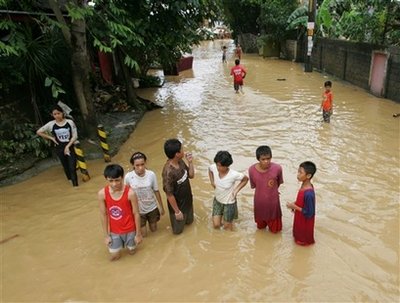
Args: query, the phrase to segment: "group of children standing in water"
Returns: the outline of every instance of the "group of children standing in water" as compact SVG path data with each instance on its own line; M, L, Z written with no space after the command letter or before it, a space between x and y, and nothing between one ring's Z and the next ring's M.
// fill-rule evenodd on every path
M152 232L156 231L157 223L165 212L155 174L146 168L146 156L140 152L135 152L130 159L133 170L124 176L124 170L119 164L109 164L103 172L108 184L98 192L99 205L105 241L111 255L111 260L119 259L123 247L127 248L130 254L134 253L135 249L147 232L147 225ZM250 181L251 188L255 189L254 198L254 218L258 229L268 229L275 234L282 230L282 214L279 196L279 187L283 182L282 168L279 164L272 162L272 152L269 146L259 146L256 151L257 162L248 169L248 176L229 167L233 162L231 154L227 151L218 151L214 158L214 163L209 166L208 170L210 183L214 189L214 196L212 208L212 221L214 228L221 229L233 230L233 221L238 218L237 196L241 189ZM162 172L162 186L167 198L168 213L173 234L179 234L183 232L185 225L190 225L194 220L193 196L189 179L194 178L193 157L191 153L185 153L181 142L177 139L168 139L164 145L164 151L167 159ZM300 164L296 178L302 183L295 202L285 204L294 212L293 234L295 242L300 245L309 245L314 243L315 193L311 180L316 171L316 167L314 163L307 161Z
M151 171L146 169L146 156L140 152L135 152L130 159L133 170L125 175L122 167L117 164L109 164L103 172L108 184L98 192L101 221L106 243L111 254L111 260L119 259L122 248L126 247L130 253L134 253L136 245L140 243L147 232L147 224L152 232L156 231L157 223L165 212L158 186L156 175ZM214 158L214 162L208 169L210 182L214 190L214 196L212 210L212 220L214 228L233 230L233 220L238 218L237 196L240 190L250 181L251 188L255 189L254 198L254 218L258 229L268 228L271 232L276 233L282 230L282 215L279 197L279 187L283 182L282 169L279 164L271 162L272 152L268 146L259 146L256 151L257 162L249 168L248 176L229 168L233 161L231 154L227 151L219 151ZM182 233L185 225L191 224L194 220L193 197L189 180L195 176L192 153L184 153L181 142L177 139L168 139L164 145L164 152L168 159L164 166L162 174L163 190L166 194L170 223L174 234ZM315 163L307 161L299 165L297 178L302 184L295 202L286 204L294 213L293 235L297 244L304 245L314 244L315 194L311 180L316 171ZM78 186L76 171L76 158L72 147L77 138L76 126L72 120L65 118L62 108L56 106L52 112L54 119L39 129L37 133L44 138L53 141L67 177L74 186ZM322 104L324 114L328 109ZM187 163L182 159L186 158Z
M157 223L165 212L155 173L146 168L146 156L140 152L135 152L130 159L133 170L125 175L122 167L117 164L109 164L103 172L108 184L98 192L99 205L105 241L113 260L119 259L123 246L132 254L147 232L147 224L151 232L157 231ZM229 167L234 162L229 151L219 151L214 158L214 162L208 169L209 179L214 191L212 210L212 221L214 228L233 230L233 221L238 218L237 196L241 189L250 181L250 185L254 192L254 219L258 229L268 229L275 234L282 230L282 214L279 196L279 188L283 181L282 167L278 163L271 162L272 152L269 146L259 146L256 151L257 162L248 169L248 176ZM164 145L164 152L168 159L164 166L162 173L163 190L166 194L170 223L174 234L182 233L185 226L194 222L193 196L189 180L195 176L192 153L184 153L181 142L177 139L168 139ZM294 212L293 234L295 242L300 245L309 245L314 243L315 200L315 193L311 180L316 171L315 163L307 161L300 164L296 178L302 183L295 202L287 203L286 207ZM76 158L73 146L77 139L77 130L73 121L65 117L62 108L57 105L52 110L53 119L37 131L37 135L54 142L57 154L63 166L66 175L74 187L79 185L76 172ZM329 123L332 112L333 96L331 90L332 83L326 80L321 107L324 121ZM234 87L236 92L242 91L243 79L246 75L246 70L239 64L242 52L240 47L236 51L235 67L230 70L234 78ZM223 47L223 59L226 63L226 47Z

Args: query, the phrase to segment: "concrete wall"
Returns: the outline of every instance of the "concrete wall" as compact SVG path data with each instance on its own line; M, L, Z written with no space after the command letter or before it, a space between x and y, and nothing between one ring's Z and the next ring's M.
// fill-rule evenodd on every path
M321 71L326 72L360 87L369 90L369 80L372 56L372 52L378 50L390 53L386 77L386 91L384 97L400 102L400 47L391 47L387 48L381 46L364 43L357 43L339 40L334 40L319 38L314 45L312 56L311 58L313 67Z
M390 99L395 100L400 102L400 47L391 47L390 49L389 47L390 56L389 60L388 69L390 71L387 76L386 97Z

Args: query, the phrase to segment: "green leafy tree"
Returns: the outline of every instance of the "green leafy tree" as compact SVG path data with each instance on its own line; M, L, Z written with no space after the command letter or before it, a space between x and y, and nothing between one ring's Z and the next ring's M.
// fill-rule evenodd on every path
M219 1L204 0L180 1L149 1L145 0L129 1L111 1L101 0L96 2L95 10L97 14L91 19L89 29L95 39L95 45L99 46L102 51L111 52L117 45L124 61L135 75L141 77L145 76L150 66L156 63L166 66L174 65L184 52L190 52L193 45L199 43L202 37L197 30L204 20L215 20L219 16L220 6Z
M317 20L318 29L320 34L325 37L336 38L341 38L353 41L364 42L387 45L400 45L400 2L392 0L324 0L318 9Z
M267 36L276 41L285 40L290 32L287 29L287 21L291 13L297 8L298 4L298 0L263 0L261 3L261 12L258 23L262 29L262 34Z
M229 25L233 32L233 37L237 37L239 34L246 33L251 33L256 35L260 33L260 27L258 22L257 22L261 12L261 1L251 0L223 0L224 21Z

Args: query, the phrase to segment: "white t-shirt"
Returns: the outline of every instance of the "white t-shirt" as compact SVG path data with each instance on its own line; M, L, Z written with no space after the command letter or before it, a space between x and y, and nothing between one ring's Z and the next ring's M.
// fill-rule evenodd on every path
M236 182L240 182L244 178L244 174L236 171L230 168L228 172L221 180L215 163L209 166L209 170L213 173L215 186L215 197L217 201L223 204L231 204L235 202L233 198L233 190L234 192Z
M152 211L157 208L157 203L156 198L153 191L159 191L158 186L157 179L154 173L149 170L145 170L144 176L140 176L135 173L135 171L132 171L126 174L124 180L125 184L129 185L135 192L138 198L139 212L141 214L146 214Z

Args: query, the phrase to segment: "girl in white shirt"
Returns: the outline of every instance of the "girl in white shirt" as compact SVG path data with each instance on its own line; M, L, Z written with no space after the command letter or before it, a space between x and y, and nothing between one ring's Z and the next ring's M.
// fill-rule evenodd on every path
M220 228L222 225L222 216L223 218L223 227L229 230L233 230L233 221L237 212L237 202L236 197L238 193L248 182L248 177L242 173L241 173L229 168L229 167L233 162L231 154L226 151L219 151L214 158L214 164L210 165L209 170L209 177L211 185L215 188L212 215L214 228Z
M133 170L125 175L125 184L129 185L135 192L138 198L139 211L141 219L141 232L143 236L146 236L147 232L146 226L149 221L149 227L152 232L157 231L157 223L160 219L160 215L164 215L165 211L163 206L161 196L158 187L157 179L155 173L145 167L147 158L142 152L136 152L130 157L130 162L133 166Z
M76 142L78 137L76 125L72 120L66 118L63 109L59 105L55 105L51 112L54 119L50 121L37 130L37 134L43 138L51 141L54 143L55 151L64 169L65 174L68 180L71 180L72 184L74 187L78 186L78 179L76 171L76 157L74 149L74 145Z

